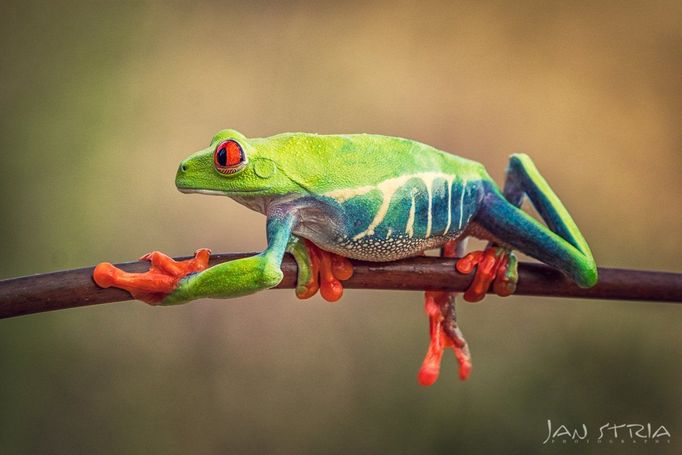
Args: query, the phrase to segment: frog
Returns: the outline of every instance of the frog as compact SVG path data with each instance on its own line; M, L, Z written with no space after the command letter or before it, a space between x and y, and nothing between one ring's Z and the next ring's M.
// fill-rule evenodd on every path
M319 293L327 301L338 301L343 294L343 282L353 276L352 260L379 262L393 261L437 251L442 257L457 258L465 240L471 236L488 242L484 248L454 260L458 273L473 274L472 283L463 294L464 301L479 302L489 291L505 297L514 293L518 282L517 250L560 271L580 287L592 287L598 280L596 263L587 242L568 211L527 154L517 153L510 156L502 189L498 186L481 163L452 154L414 140L376 134L340 134L284 133L268 137L250 138L231 128L215 133L209 145L180 162L174 181L180 192L224 196L266 216L266 248L258 254L209 266L210 249L200 248L191 259L177 261L156 250L140 258L151 263L148 272L128 273L107 262L97 264L92 275L96 284L104 289L112 286L127 290L133 298L155 305L175 305L203 298L235 298L275 287L284 279L281 265L285 254L292 254L297 264L296 295L303 300ZM468 379L472 368L471 354L456 317L455 292L430 290L426 282L424 308L429 320L429 346L417 376L420 385L432 385L439 377L442 358L446 350L454 351L461 379ZM521 207L526 198L532 204L541 222Z

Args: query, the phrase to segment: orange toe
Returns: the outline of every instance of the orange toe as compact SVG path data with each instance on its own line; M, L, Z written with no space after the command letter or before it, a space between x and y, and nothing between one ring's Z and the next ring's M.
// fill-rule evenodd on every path
M118 269L110 263L106 262L102 262L96 266L93 272L93 278L95 282L99 287L104 288L108 288L112 286L116 281L116 274L119 269Z

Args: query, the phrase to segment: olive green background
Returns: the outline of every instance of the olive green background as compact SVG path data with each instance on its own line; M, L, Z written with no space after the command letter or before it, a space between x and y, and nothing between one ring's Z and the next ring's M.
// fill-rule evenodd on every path
M529 152L575 217L601 265L682 271L681 125L682 115L682 7L680 2L382 2L297 3L57 2L0 5L0 252L0 278L132 259L154 248L177 256L205 246L221 252L258 250L264 247L264 218L227 199L179 194L172 183L178 161L207 144L216 131L230 126L252 137L287 131L368 132L409 137L481 161L500 182L509 152ZM0 321L0 452L5 453L433 453L510 452L673 453L682 451L682 308L675 305L512 297L459 306L462 327L472 347L475 368L469 382L459 382L453 356L446 356L441 380L430 389L417 386L416 373L427 345L427 325L419 292L348 291L342 302L299 301L285 289L229 301L202 301L175 308L152 308L140 303L119 303ZM585 423L594 434L604 422L664 424L672 434L671 444L647 445L627 443L543 446L547 419L573 427Z

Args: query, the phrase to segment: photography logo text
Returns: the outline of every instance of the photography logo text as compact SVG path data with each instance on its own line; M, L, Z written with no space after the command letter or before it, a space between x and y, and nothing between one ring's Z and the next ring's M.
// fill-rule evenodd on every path
M585 424L577 426L570 426L562 424L555 424L548 418L547 423L547 432L543 444L566 444L570 443L579 444L604 444L608 445L617 444L669 444L671 440L671 432L663 425L653 424L649 422L643 423L629 423L607 422L598 427L590 428Z

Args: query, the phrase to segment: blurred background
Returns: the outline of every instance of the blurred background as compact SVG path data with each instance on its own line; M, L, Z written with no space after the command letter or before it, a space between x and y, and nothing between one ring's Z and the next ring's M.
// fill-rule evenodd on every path
M509 152L527 151L569 208L603 266L681 271L682 193L679 178L682 167L682 3L676 1L588 2L329 2L320 5L258 1L195 5L191 2L4 2L0 8L1 278L133 259L153 249L183 256L202 246L220 252L261 250L264 246L264 218L225 198L180 194L172 185L178 161L206 145L216 131L230 126L253 138L288 131L381 133L409 137L482 162L500 183ZM136 301L0 320L0 450L4 453L430 453L579 451L680 453L682 434L682 309L675 305L512 297L459 305L460 322L475 357L471 380L459 382L453 356L446 356L440 381L430 389L417 386L416 374L429 340L420 292L348 291L341 302L298 301L289 289L227 301L202 301L174 308L152 308ZM595 432L605 422L665 425L673 436L670 443L546 447L547 419L571 427L585 424Z

